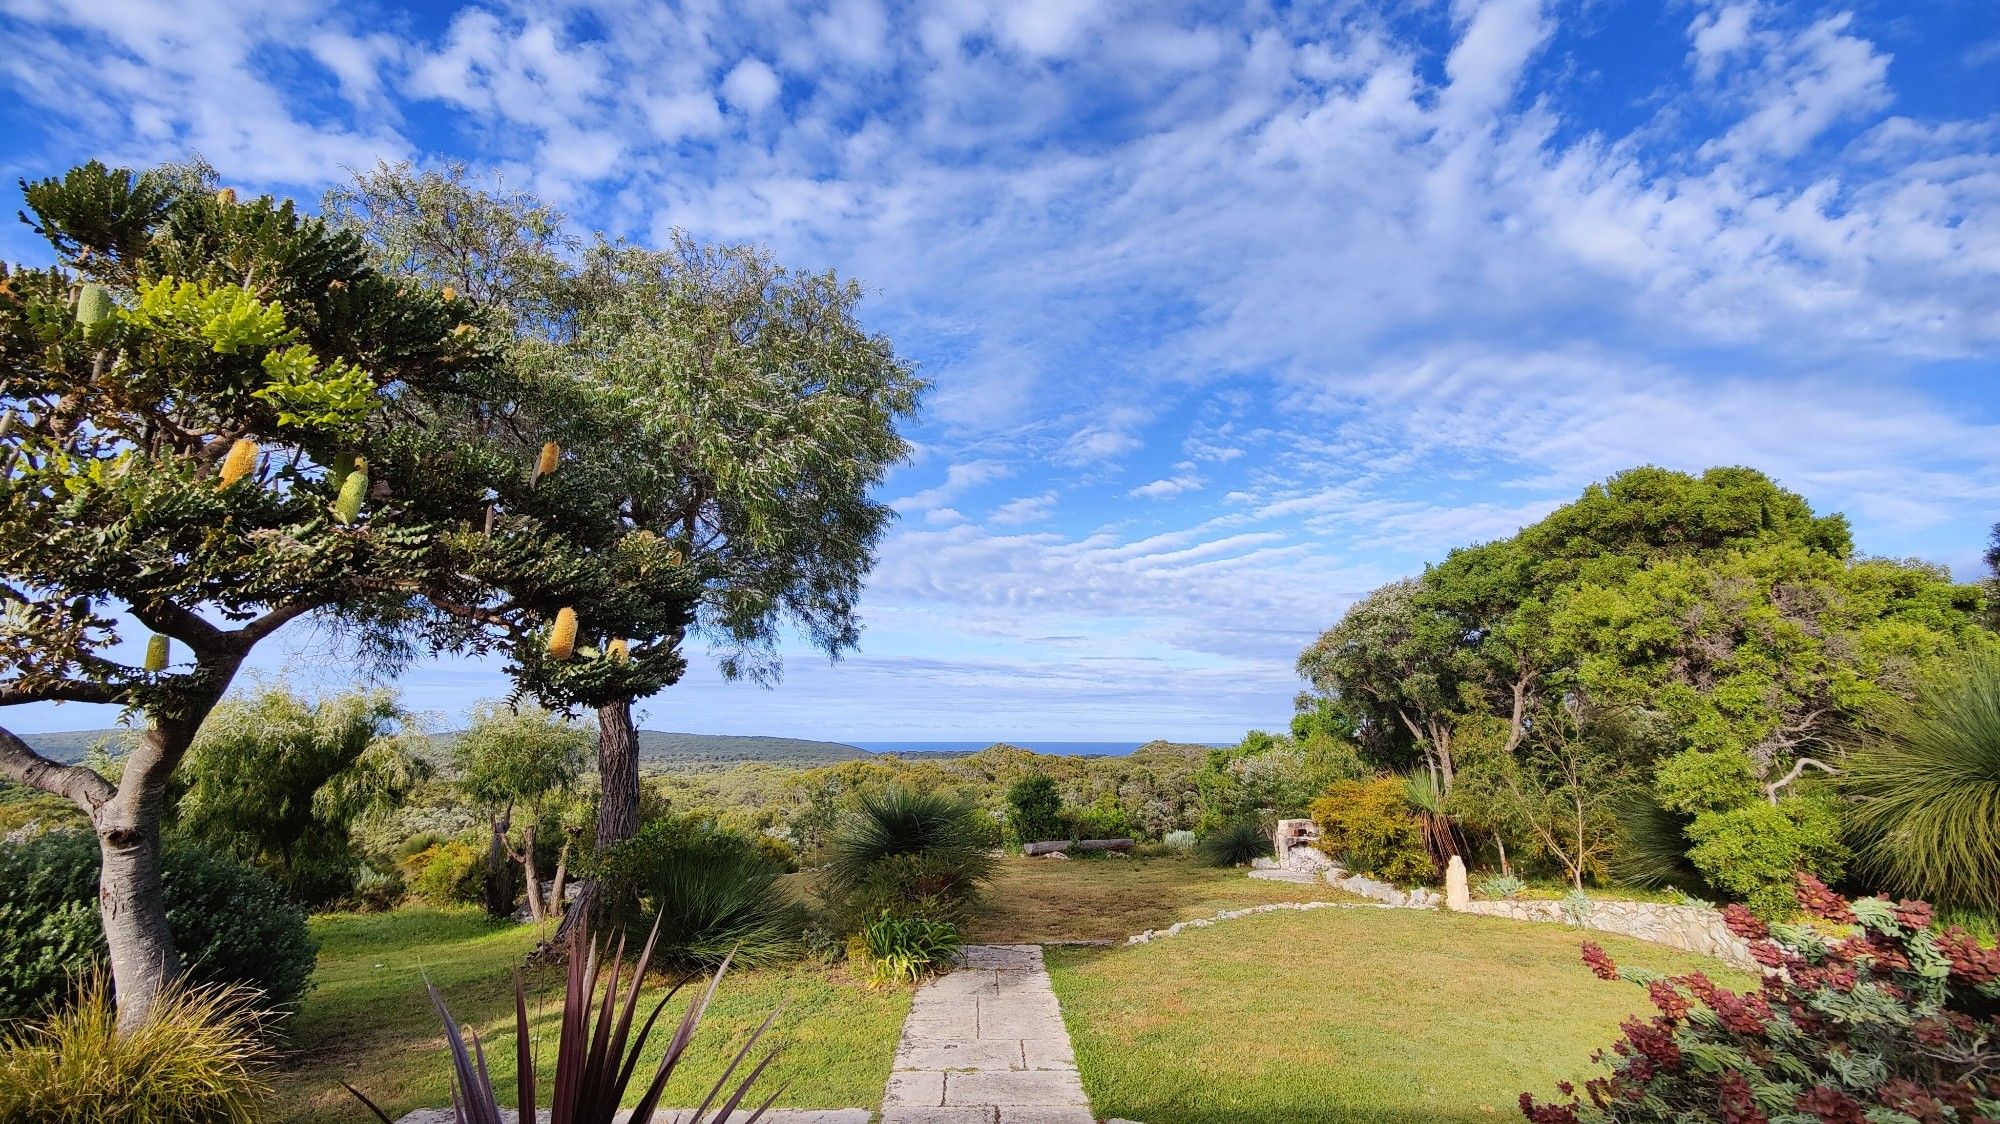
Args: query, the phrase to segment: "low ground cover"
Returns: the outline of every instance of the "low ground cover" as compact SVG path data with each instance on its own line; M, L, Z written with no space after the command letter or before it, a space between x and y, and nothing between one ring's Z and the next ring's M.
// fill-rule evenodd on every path
M312 921L321 946L315 982L291 1028L297 1053L276 1081L275 1120L282 1124L325 1124L356 1119L355 1105L339 1084L343 1079L362 1089L392 1114L449 1103L449 1063L439 1022L422 989L426 977L443 992L455 1016L482 1035L497 1085L510 1090L513 1072L511 972L537 941L535 927L492 924L476 909L410 908L382 914L330 914ZM808 961L790 967L730 973L711 1007L691 1055L670 1085L666 1104L696 1104L742 1041L774 1007L785 1007L767 1040L782 1048L767 1087L784 1086L778 1104L799 1107L871 1107L879 1102L910 1000L907 989L870 989L844 971ZM530 995L544 997L544 1009L530 1014L544 1043L543 1065L551 1065L561 987L556 972L547 968L529 971ZM649 1045L646 1065L657 1057L667 1035Z
M1561 927L1432 912L1357 908L1263 914L1136 948L1051 950L1048 963L1096 1113L1161 1124L1208 1124L1220 1120L1393 1123L1487 1121L1512 1117L1519 1092L1548 1093L1558 1081L1591 1073L1590 1054L1616 1038L1620 1021L1648 1007L1643 989L1605 985L1580 963L1581 934ZM1591 934L1625 965L1680 972L1700 969L1730 987L1748 980L1710 960L1638 942Z
M1054 860L1011 856L998 862L978 913L969 924L968 939L980 943L1034 943L1085 940L1118 940L1135 933L1246 906L1274 902L1325 900L1361 900L1324 886L1248 879L1242 870L1207 867L1186 856Z

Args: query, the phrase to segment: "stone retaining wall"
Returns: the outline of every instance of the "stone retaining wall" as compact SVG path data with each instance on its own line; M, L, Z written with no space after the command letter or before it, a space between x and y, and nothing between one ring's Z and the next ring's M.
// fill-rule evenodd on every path
M1556 901L1467 901L1462 912L1530 921L1574 923L1581 928L1626 936L1720 959L1734 966L1753 970L1757 968L1746 943L1728 931L1719 911L1704 907L1648 902L1595 900L1573 920L1565 914L1564 903Z

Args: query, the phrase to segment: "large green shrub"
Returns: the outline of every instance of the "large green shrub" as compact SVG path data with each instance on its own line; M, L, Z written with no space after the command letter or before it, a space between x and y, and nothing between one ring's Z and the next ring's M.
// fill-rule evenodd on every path
M1054 780L1045 773L1035 772L1024 776L1012 784L1007 791L1009 822L1015 836L1022 843L1049 841L1067 837L1067 827L1062 818L1062 800Z
M1864 871L1905 893L1924 897L1945 906L2000 913L2000 658L1986 655L1943 675L1923 689L1911 704L1889 704L1875 716L1874 730L1842 762L1841 788L1857 800L1851 813Z
M289 1008L304 994L315 962L316 946L308 931L304 912L266 874L238 860L183 843L169 845L162 856L164 895L173 939L195 983L248 986L263 992L262 1006ZM29 1017L70 993L72 974L108 957L97 910L99 848L91 834L72 831L47 834L26 842L0 847L0 1020Z
M1436 873L1417 810L1409 801L1407 784L1399 777L1384 777L1363 781L1339 781L1328 787L1323 796L1313 802L1309 813L1321 832L1320 847L1355 872L1368 874L1397 883L1416 883L1435 877Z
M1663 814L1688 817L1682 832L1687 843L1687 860L1711 888L1745 902L1761 916L1774 917L1791 910L1793 876L1801 870L1832 879L1843 871L1848 852L1841 840L1841 807L1806 784L1796 786L1793 793L1773 804L1761 789L1751 759L1739 749L1689 750L1662 761L1656 769L1652 793Z
M442 906L472 903L481 899L483 858L479 850L466 841L454 839L430 843L402 857L399 862L406 886L410 893L431 905Z
M864 797L830 843L823 878L833 926L847 934L885 913L954 921L963 920L993 870L988 828L975 808L964 802L938 793L920 793L893 786Z
M785 866L746 835L720 828L705 819L684 816L654 820L604 857L601 874L612 888L611 899L634 947L642 943L655 922L659 925L655 959L670 966L714 968L733 953L738 966L757 967L784 962L799 955L808 918L805 909L780 882Z
M1817 925L1768 926L1738 904L1725 911L1727 923L1768 971L1754 990L1738 993L1718 986L1701 973L1670 978L1619 969L1596 944L1584 943L1584 961L1603 979L1627 978L1646 987L1658 1015L1625 1022L1623 1037L1602 1055L1611 1072L1588 1081L1582 1099L1565 1082L1563 1101L1544 1104L1523 1093L1521 1109L1533 1124L1652 1124L1663 1121L1701 1121L1863 1124L1972 1122L2000 1117L2000 1055L1993 1046L1995 1012L2000 1010L2000 951L1982 946L1958 929L1935 933L1931 908L1923 902L1870 898L1848 902L1808 875L1799 877L1796 902L1817 919Z

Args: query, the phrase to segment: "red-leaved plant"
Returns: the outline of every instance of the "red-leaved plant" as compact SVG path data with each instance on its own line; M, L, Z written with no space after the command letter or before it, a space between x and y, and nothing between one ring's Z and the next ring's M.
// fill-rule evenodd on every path
M1996 1124L2000 1119L2000 950L1984 947L1958 927L1935 934L1928 903L1868 898L1849 901L1803 873L1796 892L1803 909L1825 921L1854 927L1851 934L1831 941L1811 926L1769 926L1738 904L1725 909L1725 920L1767 970L1759 989L1740 994L1718 986L1700 972L1672 978L1631 970L1622 976L1646 987L1659 1014L1625 1022L1623 1037L1611 1047L1610 1075L1587 1081L1582 1100L1566 1081L1559 1102L1540 1103L1524 1092L1520 1107L1533 1124L1690 1120L1748 1124L1818 1121L1824 1124ZM1583 961L1602 979L1619 979L1622 973L1599 946L1586 942Z
M625 945L622 936L608 954L581 929L571 939L549 1124L611 1124L634 1077L642 1051L661 1012L683 985L678 983L661 996L633 1035L643 978L652 959L659 929L658 922L631 971L620 1003ZM436 987L426 985L444 1023L454 1062L452 1101L457 1124L504 1124L478 1034L454 1021ZM688 1008L629 1118L629 1124L650 1124L666 1084L691 1043L702 1018L730 963L725 957L698 998ZM686 1124L702 1124L704 1120L729 1121L775 1054L767 1052L731 1090L730 1081L778 1015L774 1010L745 1042ZM530 1035L525 989L518 969L515 974L518 1121L536 1121L536 1051ZM385 1124L394 1124L390 1117L356 1088L342 1084ZM741 1124L754 1124L764 1116L778 1095L774 1090ZM610 970L598 998L601 965L607 962Z

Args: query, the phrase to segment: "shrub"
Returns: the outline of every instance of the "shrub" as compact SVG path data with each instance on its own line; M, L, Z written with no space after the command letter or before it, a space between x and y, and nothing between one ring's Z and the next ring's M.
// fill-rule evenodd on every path
M1269 834L1255 821L1243 820L1218 828L1202 838L1197 845L1197 853L1204 862L1214 866L1227 867L1244 865L1257 858L1272 855L1273 844Z
M941 794L913 792L894 786L864 798L830 843L824 874L826 892L839 930L850 933L883 912L951 921L962 920L991 874L994 862L987 848L987 829L972 806Z
M1436 872L1417 811L1409 802L1406 782L1399 778L1386 777L1362 781L1337 781L1311 806L1311 815L1321 832L1320 847L1355 871L1403 884L1420 882L1435 876Z
M1875 730L1843 760L1840 786L1858 800L1851 815L1864 871L1906 893L1925 897L1944 906L2000 913L2000 659L1986 655L1922 688L1914 704L1893 704L1875 716Z
M1740 904L1724 911L1731 930L1751 943L1751 954L1770 970L1757 990L1740 994L1717 986L1701 973L1669 978L1631 971L1623 976L1646 987L1659 1014L1646 1021L1631 1020L1609 1053L1611 1074L1587 1081L1583 1100L1565 1082L1562 1101L1542 1105L1524 1092L1521 1109L1536 1124L1681 1120L1862 1122L1869 1121L1972 1121L1995 1116L2000 1092L2000 1056L1992 1049L1993 1017L2000 1005L2000 951L1982 946L1958 929L1935 933L1931 908L1923 902L1870 898L1849 902L1809 875L1799 876L1795 900L1822 923L1845 932L1831 940L1813 925L1769 926ZM1619 979L1621 972L1597 944L1584 943L1584 961L1600 978Z
M1837 877L1843 868L1846 851L1840 840L1841 823L1836 806L1822 798L1805 795L1786 798L1776 805L1760 801L1729 810L1704 812L1696 816L1686 831L1691 844L1689 858L1713 886L1747 903L1759 916L1776 917L1788 912L1793 906L1792 881L1797 871L1810 871L1826 877Z
M1197 838L1194 832L1186 830L1177 830L1166 833L1162 840L1163 845L1171 850L1186 853L1194 851L1197 843Z
M958 927L948 922L921 917L898 917L885 913L865 926L850 945L850 959L865 960L871 967L871 986L893 983L913 983L928 974L949 967L963 947L963 939Z
M256 993L240 987L168 987L159 997L146 1022L128 1034L117 1033L115 1007L105 975L93 972L82 979L71 1002L43 1023L0 1034L0 1119L15 1124L246 1124L259 1118L256 1109L270 1093L264 1077L275 1057L255 1011Z
M1068 832L1062 816L1062 802L1055 781L1044 773L1031 773L1012 783L1007 793L1010 826L1021 843L1049 841L1067 837Z
M643 935L649 924L657 928L656 960L671 966L713 968L732 956L739 966L760 967L791 960L800 954L807 917L804 909L779 882L785 868L750 838L695 817L672 817L647 823L633 838L618 844L604 859L603 875L614 888L612 896L630 939Z
M408 890L422 900L436 906L473 903L481 900L483 890L484 854L469 843L459 840L450 840L431 844L400 861Z
M262 992L265 1006L280 1010L294 1004L307 988L317 952L303 913L266 874L244 863L188 844L171 844L162 852L163 883L171 935L195 984L242 985ZM72 973L108 957L97 908L98 843L88 832L67 831L47 834L21 844L0 847L0 1021L31 1016L70 993Z
M1106 793L1090 804L1070 811L1067 816L1069 823L1066 836L1077 839L1127 838L1133 834L1130 819L1119 805L1114 794Z
M1482 880L1480 888L1484 897L1495 900L1504 900L1517 898L1526 888L1526 883L1520 878L1510 874L1502 874L1490 876Z

